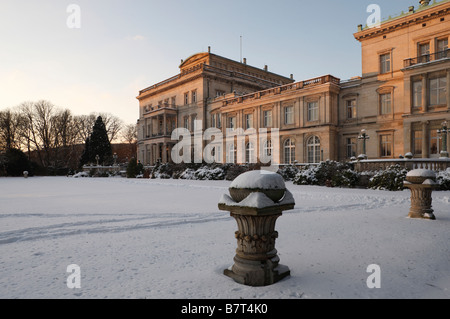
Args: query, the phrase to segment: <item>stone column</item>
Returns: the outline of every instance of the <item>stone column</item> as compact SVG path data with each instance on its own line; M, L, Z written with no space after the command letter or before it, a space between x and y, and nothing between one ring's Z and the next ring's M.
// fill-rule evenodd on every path
M429 143L428 128L429 122L427 121L423 122L422 123L422 158L428 158L430 157L429 150Z
M428 89L427 91L428 85L428 75L426 74L425 73L422 77L422 112L427 112L428 108Z
M163 136L166 136L167 134L167 116L165 112L163 115Z
M413 130L412 132L412 126L410 122L404 122L404 128L403 132L404 136L404 151L403 149L404 154L408 154L406 153L411 152L414 148L412 137Z
M447 108L450 109L450 92L449 88L450 84L450 69L447 69L447 97L446 95L447 101Z
M167 143L164 142L162 145L162 161L163 163L167 163L168 162L167 153Z

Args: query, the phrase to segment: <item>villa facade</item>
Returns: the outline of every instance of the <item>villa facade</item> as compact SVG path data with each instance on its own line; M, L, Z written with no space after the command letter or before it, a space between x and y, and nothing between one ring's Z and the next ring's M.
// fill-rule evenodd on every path
M441 144L445 141L438 132L444 121L450 121L450 52L447 47L450 34L450 1L431 2L422 0L417 8L412 7L398 17L382 22L379 27L364 27L360 24L354 36L362 45L362 75L345 81L331 75L295 82L293 76L285 77L269 72L267 65L262 69L250 66L245 60L238 62L214 54L210 51L193 55L181 63L179 75L140 91L138 95L140 115L138 123L138 160L145 165L154 165L159 161L166 162L171 160L171 150L178 142L171 139L172 132L177 128L185 128L191 132L204 131L210 128L218 128L226 137L227 129L255 129L256 139L247 136L243 147L244 156L236 157L237 146L224 143L213 151L217 162L252 162L261 154L271 154L276 146L280 156L280 163L316 163L326 159L345 161L364 153L370 159L393 159L410 152L417 158L438 158L445 147ZM361 130L365 130L369 139L364 142L360 138ZM262 128L268 132L262 140L258 134ZM447 149L450 149L450 138L447 138Z

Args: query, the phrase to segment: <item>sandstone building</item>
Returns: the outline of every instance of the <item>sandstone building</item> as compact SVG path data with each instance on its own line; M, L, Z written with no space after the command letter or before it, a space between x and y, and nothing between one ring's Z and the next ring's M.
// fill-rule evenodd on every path
M144 165L153 165L159 160L169 162L172 148L178 141L171 140L172 131L178 127L184 127L192 132L213 127L222 130L225 136L227 128L259 129L264 128L270 131L267 139L254 143L247 139L244 148L245 158L236 158L236 145L229 146L224 144L215 151L218 162L252 162L255 154L272 153L274 145L278 145L281 163L316 163L327 159L344 161L363 153L363 142L358 138L364 128L370 138L366 143L366 155L371 159L393 159L411 151L417 159L439 157L443 148L441 136L437 132L444 120L450 121L450 52L447 47L450 34L450 0L433 2L422 0L417 8L411 7L399 16L382 22L380 26L370 27L359 25L354 37L362 44L362 75L343 82L331 74L294 83L293 76L285 77L269 72L267 66L261 69L248 65L245 60L241 63L214 54L210 51L193 55L180 64L180 74L139 92L140 117L138 123L138 158ZM272 143L270 132L272 128L279 128L279 141ZM201 120L202 127L195 127L195 120Z

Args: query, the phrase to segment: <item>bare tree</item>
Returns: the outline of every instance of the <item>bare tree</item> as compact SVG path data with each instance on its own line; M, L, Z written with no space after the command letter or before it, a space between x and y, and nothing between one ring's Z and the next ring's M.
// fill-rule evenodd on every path
M96 116L96 117L101 116L105 124L109 139L111 143L115 141L119 137L119 133L120 133L124 125L123 121L119 118L109 113L101 113Z
M19 112L12 111L11 109L7 109L0 112L0 148L6 149L19 148L21 143L20 138L19 129L22 125L23 119Z
M122 133L121 135L123 140L129 144L133 144L137 142L137 126L134 124L128 124L123 128Z
M91 113L90 115L86 115L76 116L74 120L78 129L79 135L80 133L79 139L83 142L89 137L92 132L92 129L98 116L101 116L106 127L108 135L109 141L112 143L120 137L120 133L123 128L124 124L122 120L115 116L111 114L107 113Z

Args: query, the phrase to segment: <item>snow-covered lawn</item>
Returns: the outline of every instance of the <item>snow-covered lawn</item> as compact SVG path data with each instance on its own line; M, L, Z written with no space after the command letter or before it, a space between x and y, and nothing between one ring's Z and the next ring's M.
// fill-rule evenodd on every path
M238 228L227 212L219 211L217 205L223 193L228 193L229 181L150 180L74 178L48 178L0 178L0 298L213 298L271 298L450 298L450 192L434 192L433 205L438 221L416 220L408 219L410 191L395 192L298 186L286 183L296 202L296 210L286 212L278 220L276 229L280 235L276 244L282 264L290 268L292 276L270 287L254 288L240 285L224 275L222 270L232 265L236 247L234 233ZM81 289L68 289L67 284L67 265L78 264L81 269ZM368 277L367 266L377 264L381 269L381 289L369 289L366 283Z

